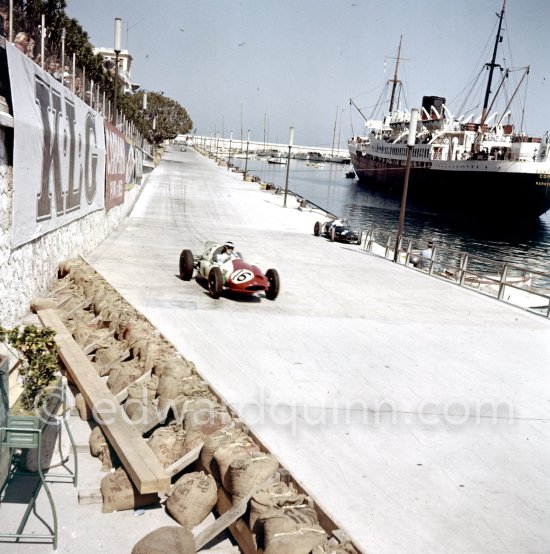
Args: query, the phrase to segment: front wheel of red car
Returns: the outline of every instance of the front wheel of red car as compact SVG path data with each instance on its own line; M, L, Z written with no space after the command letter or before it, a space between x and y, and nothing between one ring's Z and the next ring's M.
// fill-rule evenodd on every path
M180 278L183 280L188 281L192 278L194 267L194 260L193 255L191 250L184 249L180 254L179 265Z
M221 294L223 286L223 279L221 271L219 267L212 267L209 274L208 279L208 286L210 294L213 299L218 299Z
M266 291L266 298L270 300L275 300L278 296L280 285L280 280L278 272L274 269L268 269L265 275L269 283L268 289Z

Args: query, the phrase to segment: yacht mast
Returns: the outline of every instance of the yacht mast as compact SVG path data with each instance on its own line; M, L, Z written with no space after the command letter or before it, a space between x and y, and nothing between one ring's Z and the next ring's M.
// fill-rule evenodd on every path
M502 41L501 31L502 29L502 25L505 9L506 0L503 0L502 8L499 17L499 24L494 47L492 59L490 63L485 64L489 69L489 73L486 91L484 101L482 114L480 128L482 130L488 114L488 107L494 69L496 67L501 67L500 65L495 63L498 48L498 44Z
M402 40L402 36L401 34L398 50L393 80L387 81L393 83L391 96L390 103L389 112L392 112L394 104L397 85L400 81L397 79L398 75L398 68L400 59L400 55Z

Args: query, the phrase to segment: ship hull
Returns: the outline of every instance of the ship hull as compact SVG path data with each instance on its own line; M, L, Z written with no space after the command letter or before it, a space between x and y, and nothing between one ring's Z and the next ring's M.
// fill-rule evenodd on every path
M466 214L475 213L483 214L485 218L500 218L504 215L526 218L536 218L550 209L550 164L531 164L530 168L522 164L494 161L472 162L454 162L436 161L436 162L413 165L410 171L408 191L408 198L420 200L440 209L440 211ZM405 161L397 160L392 164L372 156L358 155L355 151L350 151L351 159L354 169L361 183L367 186L397 194L402 194L405 172Z

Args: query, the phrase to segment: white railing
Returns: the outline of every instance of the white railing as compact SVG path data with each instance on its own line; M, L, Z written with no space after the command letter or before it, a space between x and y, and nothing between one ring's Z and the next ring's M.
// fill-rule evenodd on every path
M421 258L420 249L414 247L413 240L402 238L398 251L397 262L412 269L478 292L544 317L550 318L550 273L533 270L505 261L479 256L434 244L430 258ZM360 234L360 243L363 250L393 261L395 257L396 234L376 229L363 229Z

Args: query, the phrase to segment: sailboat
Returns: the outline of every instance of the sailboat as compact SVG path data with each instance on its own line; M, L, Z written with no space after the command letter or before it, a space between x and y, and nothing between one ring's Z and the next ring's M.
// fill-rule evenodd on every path
M339 108L337 105L333 133L332 147L330 156L326 156L326 161L334 163L342 163L340 164L350 163L350 157L341 155L339 153L335 154L335 145L336 147L336 152L340 152L341 132L341 117L340 119L340 123L338 141L336 146L336 130L338 123Z
M482 110L478 120L467 117L453 117L443 96L424 96L412 154L412 162L409 180L409 196L426 200L445 211L451 211L463 214L477 214L485 219L512 216L516 218L538 217L550 208L550 138L530 136L518 130L505 119L511 116L510 105L528 72L527 68L510 100L500 114L492 112L497 98L502 92L511 70L502 71L502 80L493 96L492 92L494 69L502 66L497 63L497 53L501 40L506 1L503 1L491 61L485 64L488 75ZM362 114L366 121L364 135L351 138L348 144L352 164L359 180L367 186L400 192L404 181L410 112L395 108L401 45L400 41L395 67L389 111L381 120L368 119Z

